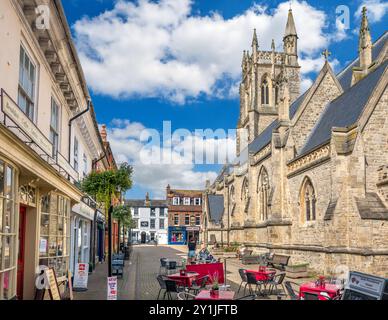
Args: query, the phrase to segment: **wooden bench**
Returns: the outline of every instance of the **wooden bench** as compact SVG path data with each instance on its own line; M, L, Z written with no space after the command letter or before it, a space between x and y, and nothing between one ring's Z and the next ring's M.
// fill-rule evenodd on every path
M286 266L287 266L290 258L290 256L275 254L274 254L272 258L267 259L267 265L280 270L284 271Z

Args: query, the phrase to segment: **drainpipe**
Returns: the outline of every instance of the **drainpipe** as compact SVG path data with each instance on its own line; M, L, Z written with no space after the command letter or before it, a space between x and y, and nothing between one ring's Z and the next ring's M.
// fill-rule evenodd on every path
M68 125L69 127L69 141L68 154L69 158L68 160L70 164L71 154L71 134L72 122L90 110L91 101L92 100L88 99L87 108L71 118L69 121Z

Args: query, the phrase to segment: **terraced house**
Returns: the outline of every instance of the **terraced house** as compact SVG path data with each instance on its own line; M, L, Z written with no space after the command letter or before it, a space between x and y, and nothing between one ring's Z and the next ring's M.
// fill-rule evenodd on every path
M39 266L43 265L54 268L59 279L73 269L77 262L93 263L98 253L95 248L97 241L93 240L93 226L104 217L96 211L95 203L78 189L79 183L91 170L109 168L103 141L98 129L93 106L62 6L61 1L1 0L0 5L0 44L0 77L1 99L0 126L0 299L34 299L36 277L39 273Z
M372 43L366 11L364 7L359 35L358 57L339 73L335 74L327 60L329 52L324 52L323 66L313 85L304 93L300 95L300 71L297 47L298 37L292 11L290 9L284 37L284 52L276 52L274 43L271 51L259 51L257 36L254 32L251 54L244 51L242 65L242 81L240 87L240 116L238 123L237 160L231 165L225 166L215 181L207 184L204 208L204 231L205 241L215 234L217 241L242 243L258 252L276 252L291 255L291 264L308 262L312 268L320 272L333 272L337 266L344 265L349 268L386 276L388 268L388 80L387 64L388 32Z

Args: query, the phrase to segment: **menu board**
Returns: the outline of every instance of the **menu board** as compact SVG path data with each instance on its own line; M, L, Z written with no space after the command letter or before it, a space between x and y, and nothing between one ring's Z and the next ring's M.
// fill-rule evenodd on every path
M380 299L382 294L385 281L385 279L371 275L357 272L350 272L349 276L349 280L348 284L347 289L361 293L365 295L376 299Z
M108 277L107 280L107 300L117 300L117 276L113 276L115 277Z
M88 279L88 275L89 265L86 263L77 263L75 272L74 277L74 282L73 284L74 288L81 289L87 289Z
M48 286L49 284L49 289L51 300L61 300L60 294L56 277L54 270L55 269L49 268L48 267L45 271L45 275L47 280Z

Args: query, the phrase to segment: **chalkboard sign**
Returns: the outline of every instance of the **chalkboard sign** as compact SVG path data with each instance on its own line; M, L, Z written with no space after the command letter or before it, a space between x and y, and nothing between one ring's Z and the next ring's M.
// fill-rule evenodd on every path
M49 292L51 300L61 300L61 298L58 285L57 280L54 269L52 268L47 268L45 271L45 275L48 282L49 288Z

